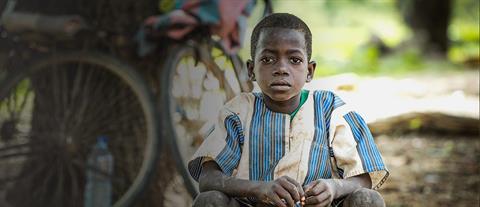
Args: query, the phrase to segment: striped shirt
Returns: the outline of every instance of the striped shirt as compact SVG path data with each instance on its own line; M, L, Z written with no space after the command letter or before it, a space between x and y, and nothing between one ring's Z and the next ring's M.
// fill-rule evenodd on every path
M366 123L358 113L352 110L337 96L333 92L319 90L310 92L306 101L300 108L295 117L290 122L290 115L271 111L264 103L262 93L242 93L227 103L220 111L217 122L213 131L204 141L192 158L188 165L191 176L198 181L202 168L202 164L208 160L214 160L225 174L236 178L260 181L271 181L282 176L288 176L305 185L317 179L340 178L346 178L369 172L374 190L379 188L387 178L389 173L385 165Z

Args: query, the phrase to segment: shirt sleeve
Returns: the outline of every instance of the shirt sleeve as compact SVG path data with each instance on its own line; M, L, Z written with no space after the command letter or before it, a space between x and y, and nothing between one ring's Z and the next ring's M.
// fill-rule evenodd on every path
M346 178L366 173L369 173L372 183L372 188L377 189L384 183L388 176L389 172L385 165L382 157L375 143L372 135L366 123L363 118L346 104L342 104L342 105L334 109L332 113L330 125L330 140L336 166L340 177Z
M188 164L188 169L192 177L197 181L198 180L202 170L202 164L207 161L211 160L215 161L226 175L231 176L236 168L237 168L240 161L244 139L244 135L240 119L236 114L224 108L220 111L217 122L215 125L213 132L207 137L198 149Z

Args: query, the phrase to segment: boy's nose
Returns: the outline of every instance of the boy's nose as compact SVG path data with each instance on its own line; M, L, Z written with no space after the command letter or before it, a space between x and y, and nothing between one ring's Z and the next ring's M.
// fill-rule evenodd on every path
M280 61L279 64L275 68L273 72L273 75L289 75L289 73L288 69L287 64L284 63L284 61Z

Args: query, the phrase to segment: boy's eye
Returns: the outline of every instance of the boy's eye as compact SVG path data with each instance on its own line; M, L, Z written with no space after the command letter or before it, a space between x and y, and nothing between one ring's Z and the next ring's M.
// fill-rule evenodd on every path
M302 59L294 57L292 57L291 59L290 57L290 62L294 64L298 64L302 63Z
M262 57L260 61L266 64L272 63L274 60L273 58L269 57Z

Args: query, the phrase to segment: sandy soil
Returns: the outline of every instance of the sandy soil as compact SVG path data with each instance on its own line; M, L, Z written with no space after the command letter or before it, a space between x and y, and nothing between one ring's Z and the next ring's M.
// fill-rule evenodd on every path
M412 135L395 137L383 136L376 137L376 141L386 162L391 174L385 185L381 187L380 191L384 197L388 206L411 206L415 207L444 206L479 206L480 174L479 166L480 160L480 140L476 137L447 137Z

